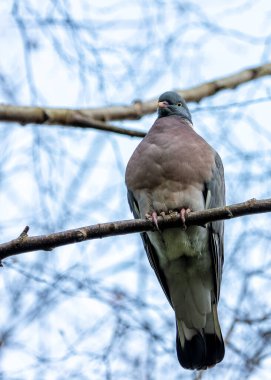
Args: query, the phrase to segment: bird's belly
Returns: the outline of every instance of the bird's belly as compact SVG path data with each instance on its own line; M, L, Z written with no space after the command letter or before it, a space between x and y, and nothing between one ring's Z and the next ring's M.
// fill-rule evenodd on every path
M146 214L150 214L155 211L159 214L163 212L167 213L171 210L179 211L183 208L188 208L193 211L203 210L205 207L204 199L201 187L197 187L196 185L183 185L174 181L166 181L163 185L159 186L154 189L139 189L134 191L134 195L137 201L139 208L141 218L145 218Z
M170 262L175 260L182 256L193 257L201 257L208 249L208 232L207 228L196 226L189 226L186 231L179 228L168 229L162 232L148 232L149 237L158 255L160 264L162 266L166 265Z
M194 211L200 210L204 209L204 200L202 194L202 189L192 185L188 186L182 186L173 182L170 182L168 187L163 188L159 188L159 187L152 192L151 197L152 205L154 210L159 213L159 212L163 211L167 213L170 210L179 210L184 207L185 208L189 208ZM176 186L174 189L174 185Z
M154 211L158 213L163 212L167 213L171 210L181 210L181 208L188 208L194 211L203 210L205 206L201 188L195 184L189 185L184 185L175 181L165 181L162 185L155 188L150 191L145 191L141 190L136 192L136 198L139 205L140 212L142 219L147 214L151 215ZM182 256L195 257L201 257L208 249L208 229L200 226L189 226L185 231L180 228L167 229L162 232L158 231L147 233L158 255L159 261L161 266L166 265Z

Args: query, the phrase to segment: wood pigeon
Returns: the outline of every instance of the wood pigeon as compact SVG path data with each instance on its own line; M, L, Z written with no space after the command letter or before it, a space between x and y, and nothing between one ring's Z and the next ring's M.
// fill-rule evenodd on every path
M157 215L163 215L175 211L180 212L183 228L170 228L160 231L159 229L141 234L145 249L152 267L169 302L175 311L177 332L176 345L178 360L184 368L201 370L213 366L224 358L224 345L217 314L217 306L219 298L223 261L223 242L224 226L223 221L212 222L205 226L185 226L185 218L189 212L225 206L225 190L223 165L220 157L206 141L194 131L190 112L184 100L179 94L170 91L162 94L158 102L158 117L152 127L133 153L127 165L125 178L128 191L128 201L135 218L151 217L157 226Z

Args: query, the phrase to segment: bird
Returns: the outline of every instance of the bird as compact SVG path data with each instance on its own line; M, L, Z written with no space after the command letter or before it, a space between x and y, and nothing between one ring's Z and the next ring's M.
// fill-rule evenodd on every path
M152 231L140 233L150 263L167 298L175 313L176 323L176 349L178 361L183 368L193 370L202 370L212 367L223 360L225 349L217 312L224 259L224 221L214 221L202 226L192 225L186 226L185 221L190 212L225 206L225 192L224 169L220 156L194 129L191 114L183 97L174 91L167 91L158 98L158 116L150 130L136 148L127 164L125 176L129 206L135 218L150 218L156 226ZM182 221L182 226L160 230L156 218L174 212L178 212Z

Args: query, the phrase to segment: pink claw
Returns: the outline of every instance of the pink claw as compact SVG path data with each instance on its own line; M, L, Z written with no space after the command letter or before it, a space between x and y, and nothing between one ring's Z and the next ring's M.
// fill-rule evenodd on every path
M157 216L158 216L156 212L154 212L156 211L152 212L151 219L152 217L152 221L155 225L158 231L159 231L158 221Z
M187 228L186 224L185 223L186 218L191 211L189 208L185 209L186 208L182 208L180 211L180 217L183 224L183 229L186 230Z

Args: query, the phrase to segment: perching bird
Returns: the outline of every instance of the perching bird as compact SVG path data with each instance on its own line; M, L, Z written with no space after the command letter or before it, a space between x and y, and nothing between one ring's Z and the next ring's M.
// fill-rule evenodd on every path
M157 215L174 211L180 212L184 228L174 228L142 233L141 235L149 260L168 299L175 312L177 329L176 346L178 359L183 368L202 370L214 365L224 358L224 345L217 314L217 306L219 298L223 261L223 238L224 228L223 221L212 222L205 226L191 226L185 228L185 218L189 212L218 207L225 205L224 171L221 159L212 147L194 131L190 113L184 99L175 92L166 92L160 96L158 103L158 117L150 130L138 146L129 161L126 170L126 185L128 189L128 201L135 218L151 217L154 223L157 224Z

